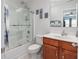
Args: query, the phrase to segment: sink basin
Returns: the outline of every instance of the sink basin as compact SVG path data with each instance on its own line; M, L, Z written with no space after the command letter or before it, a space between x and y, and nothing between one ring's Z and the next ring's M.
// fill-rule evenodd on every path
M77 37L73 36L68 36L70 35L64 36L59 36L55 35L54 37L66 39L77 39Z
M62 38L70 38L67 36L55 36L53 37Z

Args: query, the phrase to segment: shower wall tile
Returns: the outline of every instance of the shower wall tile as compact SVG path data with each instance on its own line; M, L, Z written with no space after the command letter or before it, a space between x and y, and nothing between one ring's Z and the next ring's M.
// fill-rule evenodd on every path
M32 41L32 26L28 27L30 26L12 26L10 27L9 36L9 48L17 47L17 46L25 44L27 41ZM29 30L30 33L28 33Z

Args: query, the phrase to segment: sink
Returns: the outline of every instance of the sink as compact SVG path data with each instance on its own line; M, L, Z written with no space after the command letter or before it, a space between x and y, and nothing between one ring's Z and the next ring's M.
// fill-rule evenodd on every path
M71 41L76 42L77 42L78 38L74 36L66 35L68 36L53 36L62 40L64 39L65 40L69 41L73 42Z
M53 36L56 37L61 38L63 36Z
M60 36L56 35L53 37L61 38L72 39L77 39L77 37L68 35L64 36Z
M62 38L68 38L68 36L55 36L53 37Z

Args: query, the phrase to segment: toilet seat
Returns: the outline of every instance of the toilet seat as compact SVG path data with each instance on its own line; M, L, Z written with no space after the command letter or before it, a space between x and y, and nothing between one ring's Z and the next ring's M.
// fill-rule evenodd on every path
M38 44L34 44L30 46L29 47L28 49L30 50L34 50L37 49L41 47L42 46Z
M39 51L41 47L41 45L37 44L33 44L29 46L28 49L28 53L32 53L30 54L35 53L39 52Z

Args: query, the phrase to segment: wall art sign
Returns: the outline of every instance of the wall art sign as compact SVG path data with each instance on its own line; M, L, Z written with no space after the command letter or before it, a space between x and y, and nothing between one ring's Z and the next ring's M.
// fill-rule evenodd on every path
M40 16L39 14L41 20L43 17L43 9L40 9Z
M39 10L36 10L36 15L40 14L39 13Z
M44 15L44 18L48 18L48 13L47 11Z

